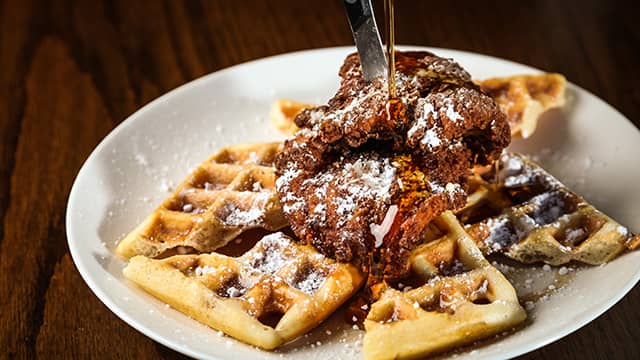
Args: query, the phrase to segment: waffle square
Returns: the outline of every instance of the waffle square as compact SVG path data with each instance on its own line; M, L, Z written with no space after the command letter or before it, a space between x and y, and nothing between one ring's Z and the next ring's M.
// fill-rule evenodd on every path
M313 247L299 244L282 233L275 233L266 236L247 252L236 258L215 253L196 255L177 255L163 259L151 259L141 256L133 257L123 273L126 277L156 297L189 316L246 343L265 349L273 349L307 332L319 324L356 292L363 282L363 275L353 265L336 262L318 253Z
M519 154L505 152L494 168L486 169L477 169L476 176L471 179L470 194L466 205L457 215L484 254L501 253L523 263L544 262L553 265L561 265L574 260L588 264L596 265L608 262L626 250L634 250L640 241L638 236L634 236L629 230L598 210L574 193L534 162Z
M527 138L532 135L536 128L538 120L542 114L548 110L563 106L565 102L566 79L560 74L546 73L535 75L521 75L486 79L478 82L483 91L493 98L506 115L512 131L512 135Z
M514 289L505 277L487 261L452 213L447 211L432 223L431 234L435 239L415 249L411 255L412 279L408 279L408 285L396 285L400 290L381 284L380 297L373 305L365 321L364 353L366 359L398 359L419 358L455 348L509 329L524 321L526 314L519 303Z
M275 187L275 171L272 164L280 143L256 143L233 145L222 149L197 167L156 210L118 244L115 252L126 259L138 255L156 257L172 249L180 248L194 249L200 252L209 252L225 245L245 231L254 228L263 228L270 231L275 231L287 226Z

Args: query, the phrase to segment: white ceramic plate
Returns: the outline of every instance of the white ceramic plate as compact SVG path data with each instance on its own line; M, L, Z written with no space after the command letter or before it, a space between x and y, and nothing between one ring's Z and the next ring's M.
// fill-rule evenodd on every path
M167 189L185 177L187 172L219 147L233 143L282 139L281 135L270 126L267 116L271 102L276 98L287 98L316 103L326 102L338 86L337 71L345 56L353 48L330 48L276 56L232 67L201 78L166 94L135 113L109 134L88 158L78 175L69 198L66 223L69 246L76 265L88 285L107 307L129 324L151 338L182 353L199 358L240 359L264 359L279 358L280 354L261 351L224 336L166 306L124 279L121 272L126 263L112 254L116 242L136 225L168 195ZM599 208L635 232L640 231L640 192L636 190L640 175L636 157L640 152L640 132L621 114L598 98L577 86L568 85L569 104L553 118L542 122L534 136L525 141L514 141L511 149L536 155L546 168ZM627 254L605 266L590 268L577 272L566 286L536 305L529 313L531 322L521 330L498 340L463 351L458 357L487 359L517 356L559 339L588 323L619 301L640 279L640 252ZM360 350L362 332L346 328L339 318L335 317L324 326L280 351L294 358L353 358ZM482 55L442 49L427 49L439 55L456 59L476 78L540 72L530 67Z

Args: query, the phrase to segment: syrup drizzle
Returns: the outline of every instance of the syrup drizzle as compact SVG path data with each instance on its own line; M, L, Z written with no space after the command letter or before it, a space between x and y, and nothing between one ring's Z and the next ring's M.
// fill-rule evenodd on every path
M387 268L385 253L385 248L389 246L389 232L383 238L383 246L374 248L371 251L368 264L365 265L368 276L366 284L363 290L350 303L345 314L345 320L349 323L357 325L361 327L369 311L371 306L379 296L374 289L378 289L386 283L385 269ZM396 69L394 44L395 40L394 27L394 0L385 0L384 4L385 18L385 35L387 59L387 80L389 97L386 106L386 115L389 121L401 121L405 118L404 109L401 102L397 97L396 89L395 74ZM401 216L400 213L395 216Z
M395 68L395 50L394 46L395 44L394 21L394 0L385 0L386 30L385 32L386 48L388 64L387 74L389 98L391 100L396 98Z

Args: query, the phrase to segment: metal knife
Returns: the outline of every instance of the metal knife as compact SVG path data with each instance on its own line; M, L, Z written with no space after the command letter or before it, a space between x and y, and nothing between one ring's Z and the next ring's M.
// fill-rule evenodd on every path
M370 81L378 77L386 78L387 74L386 70L387 66L386 54L383 47L378 29L376 24L371 0L344 0L344 3L357 50L359 55L363 73L365 80Z

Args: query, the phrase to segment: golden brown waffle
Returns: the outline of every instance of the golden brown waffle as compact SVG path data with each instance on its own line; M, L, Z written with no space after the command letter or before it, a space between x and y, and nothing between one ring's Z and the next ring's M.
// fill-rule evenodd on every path
M273 102L270 112L270 119L273 125L279 130L289 135L294 133L298 129L294 122L296 115L304 109L315 107L314 105L302 103L286 99L278 99Z
M478 82L482 89L493 98L507 116L513 136L529 137L535 130L540 115L550 109L563 106L565 102L566 79L561 74L548 73L536 75L524 75L486 79Z
M197 167L169 198L164 201L143 223L121 240L116 249L116 253L126 258L138 255L153 257L160 255L171 249L180 248L194 249L200 252L208 252L223 246L246 230L258 228L274 231L286 226L287 222L283 215L275 187L275 172L272 163L280 143L256 143L235 145L224 148Z
M596 209L579 196L572 192L538 165L521 155L504 152L496 167L479 171L476 177L472 178L467 204L457 215L485 254L500 253L524 263L543 262L554 265L564 264L573 260L594 265L602 264L611 260L627 249L635 249L640 241L639 237L632 234L624 227Z
M281 233L266 235L249 251L237 258L214 253L197 255L178 255L163 259L151 259L141 256L135 256L124 270L125 276L159 299L195 319L246 343L266 349L273 349L311 330L336 310L339 306L356 292L363 282L363 276L354 266L336 262L320 254L311 246L300 245Z
M451 212L446 212L432 223L430 235L436 239L414 249L411 260L413 274L406 284L397 284L395 288L384 285L379 299L373 304L365 322L364 353L366 359L397 359L418 358L452 349L512 328L526 319L526 313L519 304L515 291L506 278L486 260Z

